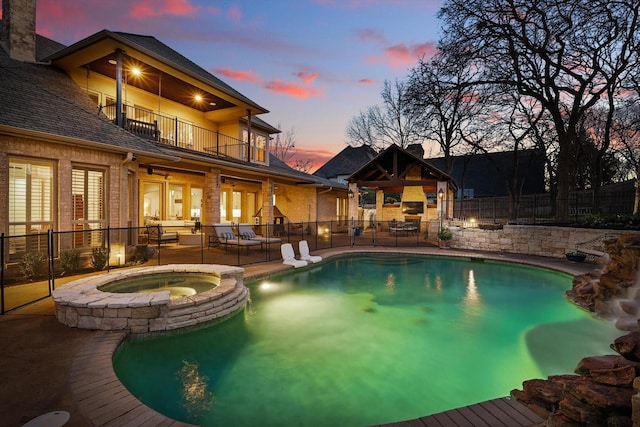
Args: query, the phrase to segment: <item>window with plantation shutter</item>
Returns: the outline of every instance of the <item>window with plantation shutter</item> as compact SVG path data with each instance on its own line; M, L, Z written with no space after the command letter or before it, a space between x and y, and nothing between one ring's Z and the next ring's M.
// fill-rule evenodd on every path
M24 252L41 251L46 251L46 236L42 234L53 228L53 162L39 161L16 158L9 158L9 191L8 198L9 228L9 235L21 237L12 238L10 242L9 253L11 259L15 256L20 257ZM41 236L29 237L36 234Z
M95 247L102 246L103 240L103 233L99 230L106 227L105 175L105 171L97 169L85 168L75 166L72 171L72 194L73 206L72 208L74 236L74 247Z

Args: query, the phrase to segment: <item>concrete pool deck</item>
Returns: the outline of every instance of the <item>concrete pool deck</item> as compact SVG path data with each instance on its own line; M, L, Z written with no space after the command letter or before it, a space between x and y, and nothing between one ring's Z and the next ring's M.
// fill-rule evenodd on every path
M115 377L111 363L113 351L124 337L123 333L113 333L67 328L55 319L55 308L51 298L47 298L0 317L0 342L3 348L0 357L0 426L19 426L40 415L53 411L68 411L71 416L65 426L178 425L186 425L169 419L146 407L130 395ZM502 398L393 425L402 426L536 426L542 421L517 401ZM571 263L563 259L433 248L391 248L359 246L355 248L340 248L313 252L327 258L351 252L411 253L442 256L456 256L522 263L551 269L573 275L586 273L600 267L589 263ZM278 261L244 266L246 281L290 268ZM184 261L173 258L173 262Z

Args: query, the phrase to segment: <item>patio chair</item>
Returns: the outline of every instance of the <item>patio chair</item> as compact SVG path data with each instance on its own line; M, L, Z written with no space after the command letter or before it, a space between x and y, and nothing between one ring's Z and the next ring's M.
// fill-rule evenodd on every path
M235 234L232 229L231 225L223 224L214 224L213 226L219 243L225 245L225 251L227 250L229 245L243 247L245 247L248 252L250 246L262 245L260 241L239 239Z
M310 255L308 243L306 240L301 240L300 242L299 240L299 245L300 259L308 262L315 263L322 261L323 257L316 255Z
M303 267L308 265L307 261L295 259L295 255L293 247L290 243L283 243L280 248L283 260L283 264L293 266L294 268L298 268Z
M273 237L264 237L260 235L256 235L252 228L250 224L246 223L238 224L238 233L243 239L261 242L263 244L267 244L280 243L282 239Z

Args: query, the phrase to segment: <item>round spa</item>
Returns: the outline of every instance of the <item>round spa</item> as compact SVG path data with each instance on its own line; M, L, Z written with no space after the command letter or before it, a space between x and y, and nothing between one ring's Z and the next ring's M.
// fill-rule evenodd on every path
M136 268L111 272L74 281L53 291L57 320L68 326L89 329L126 331L135 334L153 334L197 326L226 318L242 309L249 297L248 289L243 284L243 268L211 264L182 264Z

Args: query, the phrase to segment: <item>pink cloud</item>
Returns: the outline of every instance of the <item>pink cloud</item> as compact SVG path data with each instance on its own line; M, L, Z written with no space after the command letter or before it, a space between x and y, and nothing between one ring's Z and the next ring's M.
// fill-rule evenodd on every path
M224 76L235 80L246 81L259 84L263 83L263 80L256 74L252 71L233 70L226 68L222 68L218 69L214 69L214 73L219 74Z
M375 81L371 79L363 78L358 81L359 84L368 85L374 85L375 83Z
M310 171L312 172L316 170L323 165L328 161L335 156L334 152L327 150L307 149L296 147L291 159L286 163L290 166L294 166L297 160L304 162L309 161L311 164Z
M141 0L136 4L134 4L130 12L131 16L137 19L143 19L149 17L168 15L176 15L180 16L191 15L197 12L199 8L191 4L190 0Z
M396 69L412 65L419 59L423 57L427 59L431 57L436 52L436 47L434 43L423 43L413 45L399 44L385 48L381 56L368 56L367 61L371 63L382 63Z
M267 82L264 87L269 90L276 93L280 93L292 96L298 98L305 99L311 97L319 97L323 95L323 92L320 90L315 88L311 88L294 83L290 83L279 80L272 80L274 81Z
M252 71L234 70L226 68L214 69L214 73L236 80L249 82L262 85L266 89L275 93L283 94L298 98L305 99L311 97L318 97L323 96L323 91L317 88L307 87L318 77L318 73L311 73L299 72L294 74L304 82L301 84L290 82L285 82L278 79L270 81L266 81L258 75Z
M318 73L311 73L300 72L296 73L296 76L302 80L303 80L304 84L310 84L318 77Z

